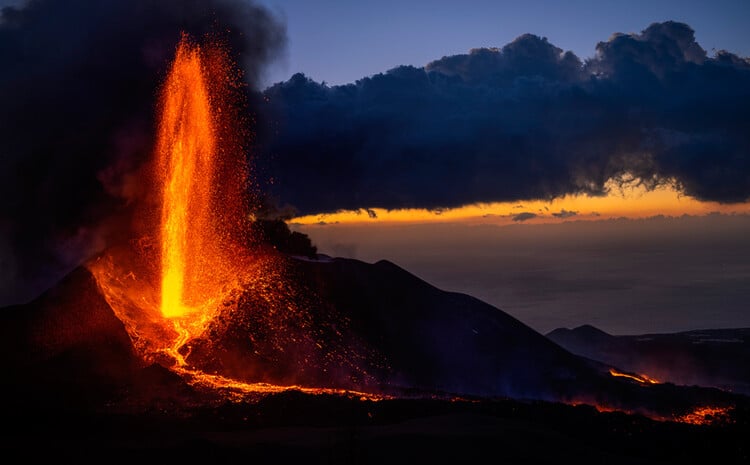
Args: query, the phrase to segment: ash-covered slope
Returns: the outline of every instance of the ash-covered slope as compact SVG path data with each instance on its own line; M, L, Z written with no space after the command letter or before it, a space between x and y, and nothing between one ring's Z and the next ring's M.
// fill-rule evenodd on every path
M53 287L29 303L0 309L0 359L6 372L11 373L4 381L3 389L34 399L39 402L97 402L120 386L130 381L142 362L135 352L125 328L101 294L94 278L86 268L78 267Z
M644 373L657 379L681 385L695 385L716 387L750 396L750 328L698 330L674 333L615 336L589 325L585 325L573 329L559 328L547 334L548 338L573 353L630 371Z
M389 368L383 378L390 384L467 394L557 399L579 381L586 384L595 376L592 369L584 362L502 311L468 295L442 291L388 261L381 261L371 264L351 259L336 258L329 260L299 260L292 264L295 278L318 293L319 300L349 318L351 328L364 342L384 356Z
M442 291L390 262L382 261L372 264L356 260L322 256L318 259L286 257L283 261L283 277L254 283L226 307L202 337L191 342L187 362L202 371L220 374L245 381L260 381L286 385L320 386L388 393L413 391L499 397L555 399L574 397L582 391L589 395L601 376L589 363L571 354L504 312L468 295Z

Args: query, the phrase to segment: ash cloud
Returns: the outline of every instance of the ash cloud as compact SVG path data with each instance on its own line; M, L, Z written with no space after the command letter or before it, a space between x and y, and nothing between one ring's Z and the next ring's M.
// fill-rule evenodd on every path
M3 7L0 22L0 212L0 304L29 300L64 272L127 231L130 202L139 195L140 181L136 171L151 154L157 91L182 30L199 39L209 33L226 41L250 84L257 82L266 64L281 50L285 41L284 27L269 12L247 0L109 0L34 0Z
M605 195L607 180L637 181L649 188L671 182L685 194L696 198L726 203L741 202L750 199L750 60L722 50L710 57L695 40L694 32L686 23L654 23L638 34L617 34L598 44L596 57L585 61L537 36L525 34L501 48L479 48L464 54L444 57L423 67L401 66L345 86L328 86L298 74L267 89L265 111L273 118L276 137L266 142L269 176L275 181L269 188L304 214L366 207L438 209L479 202L549 199L568 194Z

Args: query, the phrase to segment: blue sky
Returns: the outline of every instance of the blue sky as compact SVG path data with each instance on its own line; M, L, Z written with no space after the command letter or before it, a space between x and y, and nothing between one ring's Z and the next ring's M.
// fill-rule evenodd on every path
M695 31L698 43L712 55L712 49L724 49L742 56L750 56L750 0L644 0L614 1L572 0L566 1L534 0L516 1L464 0L358 1L260 0L286 22L288 42L287 54L268 70L265 85L287 79L296 72L302 72L315 80L333 85L346 83L404 64L420 66L446 55L461 53L477 47L501 47L523 33L531 33L545 37L558 47L575 52L581 58L593 56L597 42L606 40L615 32L640 32L653 22L672 20L688 23Z

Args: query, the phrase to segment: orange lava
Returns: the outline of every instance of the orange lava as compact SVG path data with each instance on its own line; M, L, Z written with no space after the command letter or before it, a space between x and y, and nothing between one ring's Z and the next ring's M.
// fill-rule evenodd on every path
M617 412L632 415L640 415L655 421L664 422L672 422L699 425L710 425L731 423L731 418L730 414L734 407L720 406L699 406L687 413L668 415L645 411L636 411L604 404L599 402L579 401L570 401L569 405L577 406L584 405L595 408L598 412L607 413Z
M658 384L661 382L644 374L631 374L618 371L611 367L609 370L610 375L614 377L622 377L630 379L642 384Z
M269 394L274 394L289 391L296 391L311 395L336 395L366 401L379 401L393 398L393 396L346 389L318 387L309 387L298 385L280 385L262 382L254 383L247 383L223 376L204 373L199 371L178 369L177 372L183 375L190 385L196 388L207 388L215 392L221 392L224 398L234 402L251 402L259 399Z
M176 57L162 91L160 120L156 150L157 162L157 177L162 181L161 248L161 313L168 318L181 317L198 310L210 299L211 290L217 288L202 275L206 270L206 265L222 261L221 254L213 247L214 239L212 215L212 189L216 148L216 138L213 127L212 110L199 47L191 45L184 36L177 49Z
M159 126L156 149L156 180L160 190L162 207L159 224L161 276L161 313L168 318L180 318L185 339L194 334L193 326L201 327L206 313L217 306L227 288L232 288L237 269L232 263L234 259L221 229L220 213L225 205L236 199L224 197L216 187L225 180L219 178L219 157L227 154L219 152L217 125L221 123L215 115L220 115L219 106L221 95L212 97L207 80L205 53L200 46L191 43L184 35L177 48L175 58L161 92Z
M698 425L707 425L721 423L726 423L731 421L730 413L732 409L728 407L704 406L695 408L692 412L677 417L676 421L683 423Z
M124 325L136 350L147 363L158 363L173 370L194 388L220 395L230 401L252 401L272 393L294 390L312 394L340 395L365 400L379 400L386 397L356 390L299 385L307 378L279 377L280 385L257 381L277 378L254 371L253 360L246 360L249 376L239 369L241 380L225 375L221 363L207 366L225 352L216 351L213 338L232 331L234 323L253 339L256 332L251 325L258 325L259 341L252 341L254 351L246 356L264 360L276 360L279 353L295 349L308 366L317 363L351 367L361 380L369 375L357 365L359 354L338 341L319 341L306 309L297 305L296 290L286 276L284 258L257 243L248 224L250 208L250 171L246 158L246 129L238 71L229 60L224 48L214 41L199 45L183 34L160 91L157 115L158 125L152 163L144 168L147 192L137 205L133 240L110 249L87 264L107 302Z
M119 250L113 250L88 265L108 302L125 325L137 350L149 361L156 361L166 365L185 366L189 353L188 342L202 334L211 322L243 289L278 265L278 261L250 248L246 238L247 226L249 171L244 144L244 131L237 103L238 75L223 48L217 42L199 46L183 33L159 94L157 118L158 126L153 162L148 170L149 192L137 211L138 238Z

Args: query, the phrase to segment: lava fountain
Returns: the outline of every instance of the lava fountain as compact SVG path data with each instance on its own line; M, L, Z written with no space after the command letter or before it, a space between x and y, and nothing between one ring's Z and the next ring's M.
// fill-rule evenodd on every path
M238 93L239 75L220 44L211 42L200 46L183 34L160 90L157 111L157 130L153 161L145 172L149 183L148 196L138 210L138 239L124 250L112 250L89 265L110 305L126 326L135 345L146 359L159 359L164 353L179 366L184 366L188 352L183 348L188 341L200 335L215 317L231 294L240 290L261 273L261 268L274 265L248 248L247 225L249 173Z
M173 320L178 335L170 353L181 365L185 362L178 349L188 340L202 332L230 288L236 288L239 273L247 267L236 267L238 258L231 241L238 235L227 230L238 223L228 220L227 215L243 216L242 193L219 188L226 179L222 170L230 164L228 158L233 157L235 167L241 166L242 151L234 147L221 147L220 139L230 145L238 130L226 121L222 121L222 105L227 106L226 88L221 85L230 77L225 58L219 49L203 49L184 35L178 45L175 57L161 91L159 107L159 122L155 152L155 179L161 207L159 218L160 310L163 317ZM247 179L231 179L232 185L245 187ZM235 177L246 169L235 170ZM218 71L222 76L209 76Z
M216 143L210 98L203 69L200 47L191 45L184 36L178 47L175 59L162 91L160 121L156 151L157 161L157 178L162 181L162 209L160 226L161 248L161 313L168 318L181 317L198 310L202 303L211 298L206 293L205 280L200 278L207 270L204 252L210 249L214 225L212 219L212 189ZM222 258L214 256L212 263Z
M221 246L222 238L216 231L219 226L215 213L218 209L214 188L218 148L213 107L200 47L189 42L188 38L183 36L161 93L160 102L159 128L156 149L156 173L157 185L161 186L161 211L159 227L161 261L161 313L168 318L186 318L202 309L216 304L216 291L222 288L227 278L222 272L228 268Z
M295 388L315 392L337 392L338 384L329 388L310 388L327 381L335 385L332 373L342 379L368 380L372 378L362 366L369 355L344 337L345 319L319 311L314 318L307 305L314 299L287 277L285 259L277 252L253 237L249 215L253 191L246 154L247 128L239 74L221 44L212 41L199 45L183 34L163 82L156 111L157 129L152 162L144 169L149 191L137 211L134 238L127 244L112 248L88 265L110 307L125 326L135 348L147 363L156 362L173 370L194 386L210 388L231 398Z

